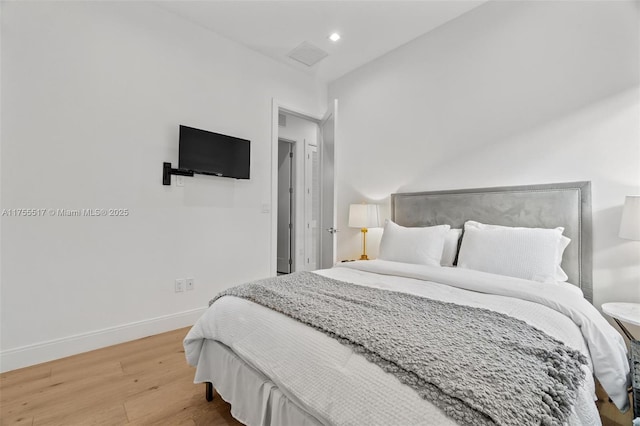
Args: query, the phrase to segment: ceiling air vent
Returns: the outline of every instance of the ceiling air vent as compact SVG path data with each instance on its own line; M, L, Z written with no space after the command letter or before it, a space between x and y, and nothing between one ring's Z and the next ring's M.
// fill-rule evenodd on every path
M305 41L298 46L294 49L288 54L289 57L310 67L314 65L327 56L328 56L328 53L310 43Z

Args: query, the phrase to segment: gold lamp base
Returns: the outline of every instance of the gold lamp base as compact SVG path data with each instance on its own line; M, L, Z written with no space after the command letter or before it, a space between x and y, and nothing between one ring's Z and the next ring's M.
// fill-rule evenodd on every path
M368 229L366 228L361 228L361 230L363 237L363 253L360 258L360 260L369 260L367 255L366 252L366 234L368 231Z

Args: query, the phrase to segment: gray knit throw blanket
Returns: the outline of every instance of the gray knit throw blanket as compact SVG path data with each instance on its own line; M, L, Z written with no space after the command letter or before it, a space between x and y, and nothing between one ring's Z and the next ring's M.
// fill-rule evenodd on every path
M561 425L568 417L584 377L582 366L587 359L579 352L522 321L494 311L438 301L404 293L365 287L328 278L310 272L300 272L289 275L266 279L234 287L219 294L210 303L224 296L241 297L279 312L315 328L336 339L412 388L424 399L436 405L457 422L467 425Z

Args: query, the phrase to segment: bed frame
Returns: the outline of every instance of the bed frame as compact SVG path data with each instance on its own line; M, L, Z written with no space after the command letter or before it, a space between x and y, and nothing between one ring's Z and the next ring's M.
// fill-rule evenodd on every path
M564 253L562 266L569 278L569 282L581 288L586 299L592 303L592 230L591 207L591 186L589 181L535 185L469 189L412 193L391 194L391 219L398 224L409 227L449 224L453 228L463 228L464 222L470 220L496 225L547 228L564 227L564 234L572 240Z
M569 277L569 282L580 287L586 299L592 302L592 232L591 209L591 184L587 181L580 182L452 190L410 193L397 193L391 195L391 219L398 224L411 227L449 224L453 228L462 228L466 220L473 220L484 223L498 225L547 228L564 227L564 235L572 240L565 251L562 266ZM213 383L206 382L206 400L212 401L214 394Z

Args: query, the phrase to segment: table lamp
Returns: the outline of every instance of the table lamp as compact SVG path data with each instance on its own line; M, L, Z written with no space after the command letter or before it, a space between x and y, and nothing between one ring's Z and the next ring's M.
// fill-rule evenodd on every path
M374 204L351 204L349 211L349 227L361 229L363 241L363 252L359 260L368 260L366 253L366 233L368 232L368 228L380 227L380 221L379 206Z

